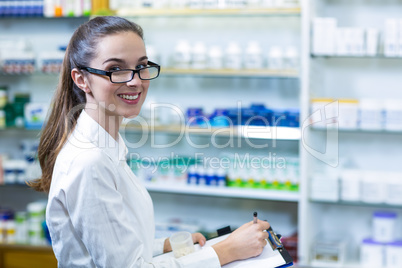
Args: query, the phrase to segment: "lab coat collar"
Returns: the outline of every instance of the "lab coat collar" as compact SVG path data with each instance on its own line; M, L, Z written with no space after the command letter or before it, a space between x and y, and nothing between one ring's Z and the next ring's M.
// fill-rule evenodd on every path
M126 157L128 150L126 146L124 141L119 132L117 142L108 132L83 110L82 111L77 121L75 129L77 131L94 145L102 150L117 164L121 161L126 161Z

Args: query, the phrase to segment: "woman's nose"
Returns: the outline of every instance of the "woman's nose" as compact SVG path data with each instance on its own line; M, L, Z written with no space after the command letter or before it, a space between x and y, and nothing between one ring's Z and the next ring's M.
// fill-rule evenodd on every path
M140 78L138 73L135 73L132 80L127 82L127 85L130 86L137 86L141 85L142 81Z

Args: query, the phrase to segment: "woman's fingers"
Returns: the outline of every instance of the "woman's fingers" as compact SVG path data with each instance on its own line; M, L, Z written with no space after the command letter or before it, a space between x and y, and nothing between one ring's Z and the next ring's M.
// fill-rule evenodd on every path
M261 226L263 230L267 230L270 226L269 222L261 220L257 220L259 221L257 223L261 225L259 226Z
M204 246L206 242L206 238L200 233L194 233L192 234L193 242L195 243L199 243L200 246Z

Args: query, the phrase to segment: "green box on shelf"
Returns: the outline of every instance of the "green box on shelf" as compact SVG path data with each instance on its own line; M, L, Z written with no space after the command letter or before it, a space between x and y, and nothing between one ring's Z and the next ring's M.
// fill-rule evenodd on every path
M242 179L241 178L237 178L233 179L228 178L228 186L231 187L239 187L243 188L244 187L244 183Z

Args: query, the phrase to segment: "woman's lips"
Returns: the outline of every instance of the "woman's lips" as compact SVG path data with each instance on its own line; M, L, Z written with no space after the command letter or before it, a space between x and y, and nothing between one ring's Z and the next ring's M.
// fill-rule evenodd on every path
M137 104L139 102L141 93L121 93L123 94L118 94L118 97L124 102L128 104Z

